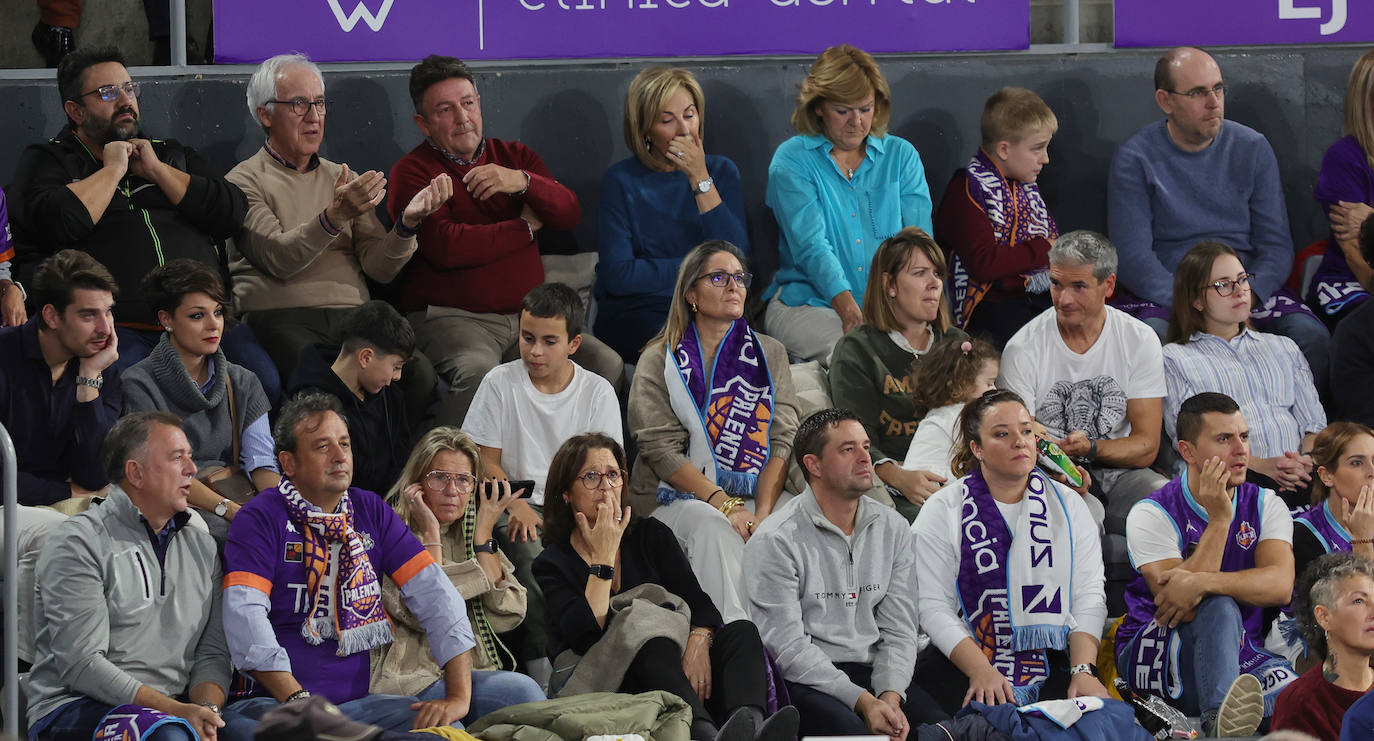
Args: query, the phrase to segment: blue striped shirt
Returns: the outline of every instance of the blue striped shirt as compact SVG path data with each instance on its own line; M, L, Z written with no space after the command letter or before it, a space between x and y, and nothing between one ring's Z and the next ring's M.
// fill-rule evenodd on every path
M1163 347L1167 391L1164 403L1164 425L1170 440L1177 440L1177 418L1181 404L1193 395L1203 392L1221 392L1238 402L1250 430L1251 455L1262 458L1276 457L1286 452L1299 452L1304 434L1320 432L1328 422L1317 395L1308 363L1296 344L1287 337L1245 329L1229 342L1221 337L1202 332L1194 333L1187 344L1170 343Z

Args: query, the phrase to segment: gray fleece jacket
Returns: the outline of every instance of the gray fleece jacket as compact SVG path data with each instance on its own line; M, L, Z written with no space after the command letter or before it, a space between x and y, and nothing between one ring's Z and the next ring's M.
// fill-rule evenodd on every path
M745 545L743 570L751 620L757 625L764 643L773 653L786 681L812 687L854 707L865 689L877 696L886 691L895 691L904 699L912 678L917 652L917 615L913 547L909 526L895 510L861 496L853 534L847 536L824 516L809 488L768 517ZM859 687L834 665L843 661L873 666L872 687Z
M204 681L228 688L231 665L222 626L220 593L221 569L214 540L207 532L186 521L170 535L164 562L160 565L141 514L126 493L115 485L105 502L70 518L52 530L37 564L35 663L27 687L30 726L59 707L83 696L113 706L131 703L142 684L175 698Z

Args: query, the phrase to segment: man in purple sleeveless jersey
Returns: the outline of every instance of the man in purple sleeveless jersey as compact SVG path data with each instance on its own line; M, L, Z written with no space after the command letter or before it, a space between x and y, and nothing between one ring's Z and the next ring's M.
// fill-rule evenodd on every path
M1220 736L1251 736L1263 718L1271 715L1279 691L1298 676L1286 660L1263 651L1263 608L1287 604L1293 588L1292 519L1276 493L1246 482L1249 429L1236 401L1222 394L1209 392L1195 395L1182 404L1178 418L1179 453L1187 464L1187 472L1135 505L1128 516L1126 529L1130 559L1138 574L1125 593L1128 613L1116 636L1117 669L1136 691L1159 695L1189 714L1200 713L1207 733Z

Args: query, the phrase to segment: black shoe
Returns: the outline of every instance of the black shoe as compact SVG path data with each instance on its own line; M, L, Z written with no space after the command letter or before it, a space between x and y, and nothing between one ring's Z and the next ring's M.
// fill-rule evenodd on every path
M758 729L756 741L790 741L797 738L799 726L799 713L794 706L789 705L781 708L764 722Z
M37 50L44 59L45 65L50 68L57 67L62 58L74 49L74 29L61 26L51 26L40 21L35 26L31 34L31 40Z
M741 707L735 710L730 716L720 727L714 738L714 741L755 741L755 721L748 708Z

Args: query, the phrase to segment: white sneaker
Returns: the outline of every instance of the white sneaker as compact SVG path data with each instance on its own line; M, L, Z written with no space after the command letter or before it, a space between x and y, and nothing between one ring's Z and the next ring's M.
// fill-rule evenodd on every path
M1241 674L1231 685L1218 710L1214 726L1214 735L1219 738L1252 737L1264 718L1264 698L1259 680L1251 674Z

